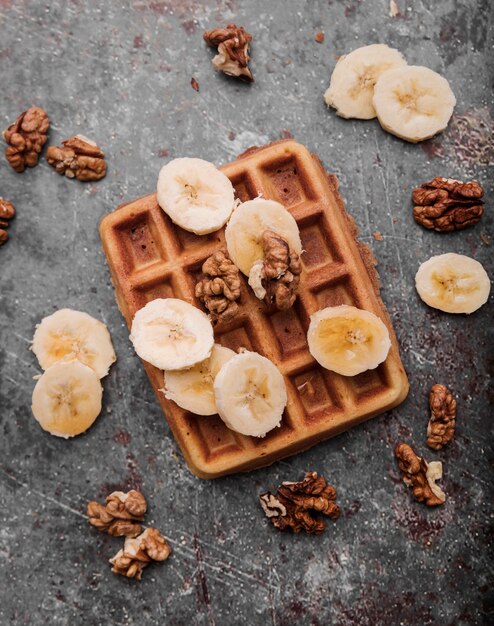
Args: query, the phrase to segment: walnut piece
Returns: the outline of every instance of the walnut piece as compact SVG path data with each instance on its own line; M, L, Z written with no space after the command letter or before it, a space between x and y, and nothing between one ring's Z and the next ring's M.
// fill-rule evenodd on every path
M456 407L456 401L446 387L440 384L436 384L432 386L429 396L429 401L431 414L427 429L427 445L434 450L439 450L453 439L455 429Z
M163 561L167 559L170 554L171 550L166 540L156 528L148 528L143 533L136 537L128 537L125 539L124 548L118 551L116 555L109 561L113 565L112 572L130 578L141 579L143 570L151 561Z
M42 108L36 107L32 107L22 113L13 124L3 131L3 137L8 145L5 152L7 160L12 168L18 173L22 173L26 167L33 167L37 165L43 146L47 140L47 135L49 127L49 120L47 114Z
M247 82L253 82L254 80L252 73L248 65L250 59L249 52L249 45L252 40L252 36L241 27L237 27L234 23L229 23L226 28L219 28L207 31L203 35L204 40L211 46L218 48L218 54L214 57L212 62L215 69L221 71L230 76L237 77Z
M62 146L50 146L47 150L46 156L49 164L54 167L59 174L64 175L69 178L75 178L81 182L101 180L106 174L106 162L104 159L104 154L94 142L81 135L76 135L62 142Z
M231 261L226 250L219 250L211 255L203 264L202 271L205 275L195 286L195 295L210 313L213 321L229 322L236 316L239 307L236 301L240 296L240 277L238 268Z
M484 194L482 186L476 181L463 182L452 179L447 179L436 176L432 181L414 189L412 196L415 205L413 210L414 220L426 228L442 232L449 232L462 229L474 224L480 220L484 210L482 198Z
M6 229L9 225L9 221L15 216L15 209L12 203L0 197L0 246L7 242L9 238L9 235Z
M89 523L100 530L114 536L122 536L135 537L141 533L142 528L139 522L143 521L147 506L144 496L138 491L132 490L127 493L116 491L110 494L106 499L106 507L95 501L90 501L87 506L87 514L89 519Z
M266 515L274 526L282 531L291 528L293 532L298 533L303 530L308 533L321 534L326 527L325 521L316 519L311 515L310 510L319 512L334 520L340 516L340 510L335 501L337 491L315 472L308 472L302 482L283 482L275 495L268 492L260 495L260 503Z
M264 300L268 306L273 305L280 310L289 309L295 301L300 280L301 266L299 255L291 251L287 242L277 234L269 230L262 232L262 242L264 254L264 261L257 261L253 266L249 274L249 284L258 298Z
M417 456L412 447L404 443L398 443L395 448L395 455L398 460L399 466L403 474L403 482L407 485L412 487L413 494L416 500L420 502L425 501L426 505L431 506L435 506L443 504L446 498L445 494L442 490L435 482L442 477L442 464L438 462L427 463L423 458Z

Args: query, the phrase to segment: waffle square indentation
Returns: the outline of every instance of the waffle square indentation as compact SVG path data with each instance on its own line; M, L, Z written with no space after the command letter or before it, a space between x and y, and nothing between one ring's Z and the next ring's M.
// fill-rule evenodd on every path
M255 184L247 174L239 176L234 176L231 178L231 182L235 190L236 197L242 202L250 200L258 196L260 190L256 190Z
M268 318L272 326L276 338L278 342L281 358L285 358L298 352L307 350L307 343L306 334L298 310L299 304L297 301L292 308L284 311L277 311L272 314Z
M339 412L341 408L336 397L333 397L329 390L328 385L319 369L312 368L290 377L291 382L297 390L298 394L298 398L302 405L305 413L304 418L305 422L310 423L324 419L333 413Z
M289 207L302 203L306 198L306 194L299 175L297 159L291 154L277 160L269 165L264 165L262 169L264 176L264 184L266 191L266 197L281 202L285 207Z
M134 295L134 300L138 307L139 308L143 307L149 302L158 298L170 298L179 297L173 284L171 277L167 276L159 279L136 286L133 291Z
M331 307L345 304L359 307L359 299L356 291L349 276L345 276L341 278L319 287L315 291L315 295L319 308Z
M386 366L384 362L375 369L366 371L358 375L351 377L349 380L354 390L357 401L360 402L367 399L370 399L382 393L385 393L389 391L389 385L387 381L386 370Z
M341 257L338 251L338 247L333 242L322 213L317 213L299 225L303 251L301 258L304 268L309 271L313 269L321 267L330 263L341 262Z
M129 271L136 271L167 258L166 252L161 243L163 238L158 231L157 226L148 214L147 216L140 216L134 221L125 223L118 228L122 247L123 256L126 264Z
M232 454L236 452L241 452L242 448L237 436L226 426L218 415L210 416L198 416L191 413L187 412L187 419L189 426L189 432L193 430L202 443L202 451L205 459L209 461L227 454Z

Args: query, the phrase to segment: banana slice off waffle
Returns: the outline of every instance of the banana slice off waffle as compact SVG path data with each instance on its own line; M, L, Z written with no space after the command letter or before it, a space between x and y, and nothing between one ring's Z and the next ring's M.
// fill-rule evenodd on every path
M230 430L217 415L201 417L179 407L162 393L164 372L142 361L172 432L191 470L201 478L210 479L240 471L253 470L305 449L401 403L408 393L408 380L399 356L395 335L379 293L379 281L375 268L375 260L369 248L356 240L357 230L340 197L336 176L326 173L320 161L302 145L291 139L246 151L235 161L220 168L233 184L237 198L243 202L261 196L282 203L294 217L299 227L303 250L298 296L291 308L282 311L269 309L256 297L243 275L238 314L228 322L218 322L214 327L215 342L237 351L241 348L257 352L271 360L285 377L288 400L281 424L262 438L245 436ZM157 298L178 298L203 309L195 295L195 286L200 277L202 264L213 252L226 247L224 229L201 236L186 231L171 222L152 194L121 206L101 220L100 233L115 289L118 305L130 329L134 314L148 302ZM311 315L320 309L339 305L351 305L372 312L382 320L389 330L391 346L386 360L376 368L354 376L344 376L323 368L309 353L307 338Z

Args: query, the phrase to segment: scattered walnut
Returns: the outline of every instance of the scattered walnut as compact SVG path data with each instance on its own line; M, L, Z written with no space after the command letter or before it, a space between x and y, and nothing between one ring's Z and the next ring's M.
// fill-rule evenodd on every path
M250 59L249 52L249 45L252 40L252 36L245 31L243 27L238 27L232 23L225 28L219 28L207 31L203 35L204 40L211 46L218 46L218 54L214 57L212 62L215 69L219 70L230 76L237 77L247 82L253 82L254 80L252 73L248 65Z
M197 92L199 92L199 88L200 89L198 81L193 76L191 79L191 85L193 89Z
M320 32L317 32L314 38L316 42L321 44L322 43L324 42L324 34L322 31L318 31Z
M195 295L204 305L211 315L214 321L228 322L234 318L239 308L236 302L240 296L240 278L239 271L229 258L227 250L219 250L209 257L202 266L202 272L206 275L195 285Z
M117 554L109 561L113 565L112 572L131 578L141 579L143 569L152 561L163 561L167 559L170 554L171 550L166 540L156 528L148 528L141 534L135 538L129 537L125 538L124 548L118 551Z
M427 463L423 458L417 456L412 448L408 444L400 443L395 446L395 455L398 460L399 466L403 473L402 477L405 484L412 487L414 497L419 502L424 501L429 506L434 506L444 504L446 497L444 493L435 481L442 477L442 464L438 462Z
M104 159L104 154L94 142L81 135L76 135L62 142L63 146L50 146L47 151L47 161L59 174L64 175L69 178L75 178L81 182L101 180L106 174L106 162Z
M22 113L13 124L3 131L3 137L8 145L5 152L7 160L11 166L16 172L20 173L24 171L26 166L33 167L37 165L41 151L47 139L47 135L49 127L49 120L47 114L42 108L37 107L33 107Z
M415 205L413 211L414 219L420 224L429 229L433 229L440 232L449 232L465 228L478 222L484 211L482 198L484 193L482 186L476 181L463 182L452 179L436 177L432 181L414 189L412 196Z
M90 501L87 506L87 513L90 524L102 531L114 536L123 536L136 537L142 530L141 526L139 522L143 521L147 506L144 496L138 491L132 490L127 493L116 491L109 495L106 499L106 507L94 501Z
M9 225L9 221L15 216L15 209L13 205L8 201L0 197L0 245L2 245L8 241L9 235L6 229Z
M432 449L439 450L445 445L450 442L453 437L455 429L456 405L456 401L444 385L434 384L431 389L429 399L431 414L427 429L427 445Z
M480 239L481 239L483 244L487 246L490 245L490 238L487 234L482 232L480 235Z
M263 300L269 305L275 305L277 309L282 310L290 308L296 299L298 286L300 281L301 265L299 256L290 250L287 242L276 233L267 230L262 233L262 240L264 255L264 261L257 261L253 266L249 275L249 284L258 298Z
M336 496L336 491L322 476L318 477L317 472L307 472L304 480L299 482L283 482L275 495L268 492L260 495L260 503L266 515L274 526L281 530L292 528L293 532L297 533L303 530L308 533L321 534L326 527L326 522L313 518L310 512L312 510L320 512L334 520L339 517L340 509L335 502Z
M377 241L383 241L384 238L383 237L382 233L379 231L375 231L372 236Z

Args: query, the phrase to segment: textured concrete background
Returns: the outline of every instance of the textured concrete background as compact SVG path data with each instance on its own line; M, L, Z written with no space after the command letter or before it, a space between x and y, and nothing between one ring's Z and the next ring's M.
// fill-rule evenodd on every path
M421 304L413 285L418 265L433 254L452 251L475 256L493 276L492 251L479 236L492 230L492 75L486 64L494 42L489 0L397 1L401 14L391 19L387 0L204 0L137 0L130 2L0 0L0 126L5 127L30 105L44 106L51 118L51 144L78 132L93 138L106 151L109 175L98 184L83 184L59 177L45 162L19 176L0 157L0 194L13 202L19 211L10 229L11 239L0 251L1 282L0 297L0 499L0 624L80 624L265 625L483 624L492 623L491 468L492 411L488 407L489 324L493 313L488 305L470 317L446 315ZM172 157L198 156L222 165L249 146L277 139L288 131L318 154L340 180L342 195L379 261L384 300L389 308L411 384L410 396L402 406L313 449L261 471L208 482L195 478L186 468L130 342L115 301L97 230L99 219L118 204L153 190L160 167ZM376 41L401 49L410 63L427 65L450 79L458 101L453 121L444 135L420 145L409 145L383 132L377 122L341 121L321 99L337 55ZM30 400L38 365L28 347L37 321L65 305L88 312L108 324L119 359L105 381L104 412L87 434L68 442L45 434L31 416ZM108 561L121 542L90 529L84 515L86 502L117 488L142 488L151 504L147 520L168 535L174 551L167 563L147 569L140 584L111 574ZM258 493L285 480L298 480L308 468L324 474L337 488L343 516L320 537L280 534L266 523L257 502ZM436 175L479 179L486 189L487 213L478 226L446 236L422 229L412 220L411 189ZM254 35L252 67L257 81L249 87L214 73L210 63L213 53L202 41L202 30L234 20ZM414 501L400 480L391 449L401 439L415 443L417 451L444 462L446 505L432 511ZM449 385L459 400L457 437L449 448L437 454L426 449L427 392L435 381ZM313 41L319 29L327 36L322 46ZM189 86L192 76L200 82L199 94ZM378 229L384 241L371 238Z

